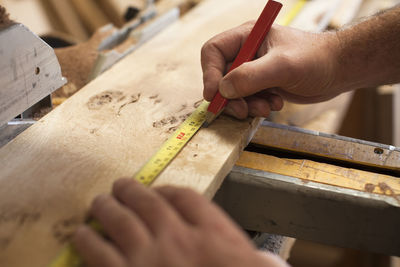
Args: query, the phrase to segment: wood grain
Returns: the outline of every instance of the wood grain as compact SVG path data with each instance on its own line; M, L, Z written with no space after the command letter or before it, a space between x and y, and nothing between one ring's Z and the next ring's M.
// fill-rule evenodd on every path
M167 138L176 126L191 112L202 98L202 74L200 66L200 51L202 44L215 34L257 17L265 4L264 0L251 1L237 0L226 1L210 0L200 4L179 21L131 55L85 87L30 128L0 150L0 266L43 266L55 256L78 224L83 220L91 201L96 194L108 192L114 180L122 176L131 177ZM202 129L157 180L154 185L171 184L190 187L211 198L231 168L258 124L258 119L239 121L222 116L209 129ZM291 4L287 0L286 9Z
M244 151L236 165L237 166L288 176L300 179L305 183L312 182L329 185L371 193L390 196L398 203L400 203L400 182L398 178L393 176L378 174L361 170L337 166L313 161L305 159L290 159Z
M313 133L309 133L290 131L284 129L269 127L266 126L259 129L252 140L252 143L263 146L306 154L317 156L321 158L335 159L347 162L360 164L366 166L378 167L384 169L400 171L400 151L394 147L378 144L363 142L344 138Z

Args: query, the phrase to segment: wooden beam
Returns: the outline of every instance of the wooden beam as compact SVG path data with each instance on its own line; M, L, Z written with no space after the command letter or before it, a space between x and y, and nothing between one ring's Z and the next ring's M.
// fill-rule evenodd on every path
M283 158L245 151L236 163L236 166L282 175L294 177L299 179L304 183L313 182L365 192L383 195L388 195L392 197L394 201L400 205L400 200L397 195L400 194L400 185L398 177L369 172L357 169L342 167L325 163L321 163L306 159L297 159Z
M316 131L311 131L303 129L298 129L282 125L270 123L266 121L264 126L259 129L252 140L252 143L259 146L316 156L320 158L324 158L338 160L349 163L361 164L367 166L378 167L382 169L400 171L399 161L400 155L400 149L396 147L340 136L321 133Z
M83 221L89 205L96 194L109 192L112 182L122 176L131 177L151 156L202 99L202 73L200 65L200 50L203 43L216 34L257 17L265 4L265 0L233 0L229 1L209 0L201 3L181 21L177 22L134 53L127 57L101 76L93 81L7 145L0 149L0 266L44 266L57 254L78 224ZM223 116L206 129L201 129L187 146L153 184L156 185L169 184L190 187L210 198L212 197L234 164L259 123L258 119L239 121ZM286 1L286 11L293 1Z
M400 255L400 240L391 237L399 235L400 209L398 178L392 177L386 177L383 183L387 181L397 185L393 190L388 184L382 184L373 178L375 173L365 176L366 172L361 172L358 181L360 185L364 182L371 184L365 188L348 182L347 173L359 171L333 166L324 166L314 162L306 161L303 166L306 170L301 170L302 162L298 162L264 155L249 155L245 151L240 159L254 157L256 161L262 162L262 167L255 169L236 166L225 180L215 199L244 229L278 234L316 242L320 243L352 248L391 255ZM299 172L284 175L286 167L295 168L297 165ZM370 191L373 187L371 182L377 182L376 187L377 191ZM337 176L330 181L332 169ZM347 188L342 188L341 182L347 183ZM268 170L271 166L274 171L263 170L265 166ZM319 181L312 180L316 177L323 179ZM340 182L336 186L336 177ZM312 174L306 178L305 173ZM275 170L283 170L280 174Z
M364 0L348 0L344 1L342 0L337 11L336 10L335 14L330 23L330 26L337 29L351 22L355 18L359 11L362 5Z

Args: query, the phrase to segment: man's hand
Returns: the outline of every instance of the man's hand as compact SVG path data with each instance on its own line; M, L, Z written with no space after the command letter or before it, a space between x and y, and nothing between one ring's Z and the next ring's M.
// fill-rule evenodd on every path
M334 83L338 66L337 54L338 40L335 33L326 33L322 34L308 33L287 27L274 25L259 50L256 59L240 66L223 77L229 66L232 62L252 29L254 22L249 22L238 27L218 35L207 42L203 47L201 57L203 71L204 91L204 98L210 102L218 90L225 98L232 99L226 109L227 113L241 119L250 116L258 116L267 117L270 111L280 110L283 106L282 98L292 102L303 103L312 103L327 100L341 93Z
M104 195L97 198L93 203L91 213L102 225L110 241L105 240L91 229L86 226L80 226L74 238L74 242L77 249L89 266L131 267L135 266L152 267L160 266L167 267L215 267L220 266L241 267L246 266L259 267L263 266L280 267L287 265L277 257L257 251L244 234L218 207L191 190L171 187L162 187L150 189L130 179L121 179L114 184L112 196Z
M231 99L226 108L227 113L238 118L245 118L249 116L268 116L270 110L280 110L283 105L283 99L293 102L302 103L312 103L327 100L347 91L400 82L400 5L364 20L357 24L345 28L336 32L310 33L274 24L258 52L256 60L244 64L224 76L229 66L233 61L250 32L255 22L250 22L216 36L210 40L203 46L201 58L203 71L204 89L204 98L210 102L218 90L226 98Z

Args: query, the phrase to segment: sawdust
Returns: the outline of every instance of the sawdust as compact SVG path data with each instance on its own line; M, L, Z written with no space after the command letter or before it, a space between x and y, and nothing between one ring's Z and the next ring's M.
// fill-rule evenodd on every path
M0 28L4 28L9 26L14 23L9 17L9 15L4 7L0 5Z
M61 66L63 76L67 78L68 82L67 84L54 92L52 97L69 97L78 91L87 84L89 76L93 68L99 54L98 49L100 43L112 33L113 29L106 31L98 30L88 41L74 46L55 49L55 52Z

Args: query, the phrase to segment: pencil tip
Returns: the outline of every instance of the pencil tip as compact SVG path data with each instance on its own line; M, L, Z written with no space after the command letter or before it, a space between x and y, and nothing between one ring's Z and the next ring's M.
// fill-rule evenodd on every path
M209 126L216 117L216 115L215 114L211 112L207 112L204 123L203 122L203 127L206 128Z

